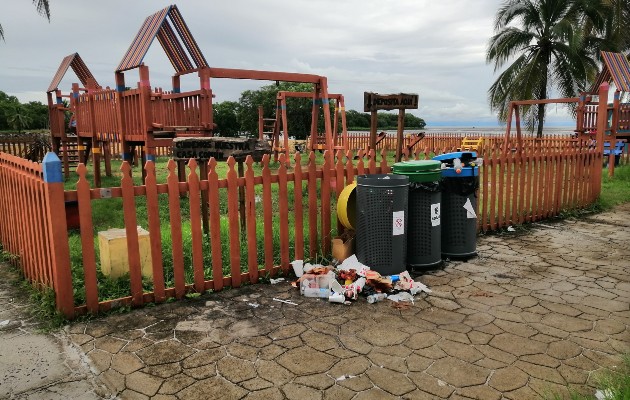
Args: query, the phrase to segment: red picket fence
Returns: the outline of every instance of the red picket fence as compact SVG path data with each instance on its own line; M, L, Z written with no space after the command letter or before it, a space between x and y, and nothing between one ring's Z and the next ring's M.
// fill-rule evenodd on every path
M4 249L18 256L20 265L31 282L55 288L59 307L70 318L80 314L101 312L120 305L140 306L149 302L162 302L169 298L182 298L187 292L201 292L257 282L263 274L273 275L279 269L288 270L292 259L329 257L332 237L343 230L336 222L336 200L341 190L359 174L388 173L390 169L383 150L377 163L376 154L359 152L357 161L354 152L325 153L323 165L317 165L314 152L304 161L299 153L292 161L293 169L288 171L283 154L276 173L272 173L267 155L260 164L260 174L250 157L245 163L244 175L239 177L234 159L228 159L226 177L219 177L217 162L213 160L206 166L208 175L199 173L200 167L194 160L189 161L187 182L179 182L174 161L169 161L166 183L158 183L154 162L146 164L146 185L134 186L129 163L123 163L121 186L107 189L91 188L83 164L78 169L79 179L76 190L57 193L58 187L42 180L42 167L8 155L0 155L0 186L6 195L0 206L0 236ZM575 146L561 151L535 150L488 156L481 167L478 218L479 230L487 231L558 215L562 210L583 207L595 201L600 192L602 156L592 148ZM124 218L129 265L128 296L116 297L100 292L99 258L95 249L93 209L101 201L118 201L112 212L121 207ZM152 279L142 278L137 224L143 217L146 221L149 233ZM80 236L68 230L65 221L64 201L78 201ZM80 240L81 253L73 255L72 274L81 278L73 287L59 283L69 281L71 259L68 241L69 234ZM428 158L430 154L416 151L413 158ZM244 210L239 209L239 192L244 200ZM205 220L208 226L208 234L204 236Z
M52 269L48 247L48 219L46 213L46 197L41 164L36 163L0 152L0 191L3 199L0 203L0 239L4 250L18 257L21 262L25 278L30 281L40 283L46 286L52 286Z
M55 173L45 182L42 164L32 162L0 152L0 192L2 196L0 203L0 241L3 250L15 256L9 261L21 268L25 278L37 287L48 287L55 290L57 307L69 317L75 316L72 295L72 282L68 252L68 232L65 219L61 162L56 158Z

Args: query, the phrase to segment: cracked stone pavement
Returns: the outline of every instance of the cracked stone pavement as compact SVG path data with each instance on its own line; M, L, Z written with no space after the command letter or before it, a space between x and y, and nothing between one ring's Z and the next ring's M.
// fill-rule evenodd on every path
M15 286L18 276L16 272L6 265L0 265L0 398L37 400L69 399L84 400L111 398L111 393L96 377L90 368L86 357L77 346L72 346L67 335L63 332L51 334L40 333L40 324L28 313L29 303L28 294Z
M569 387L584 393L594 393L597 377L605 369L615 369L629 348L630 300L630 203L609 212L582 219L532 224L529 231L480 237L478 243L479 256L466 262L449 262L444 269L425 273L417 278L434 290L431 295L418 296L414 305L406 309L394 309L390 300L370 305L362 298L351 307L303 297L286 282L274 285L257 285L205 295L198 299L181 301L70 325L59 334L88 357L95 384L104 383L114 396L130 399L343 399L535 399L552 392L566 397ZM273 297L295 301L297 306L275 302ZM0 346L5 346L5 337L0 335Z

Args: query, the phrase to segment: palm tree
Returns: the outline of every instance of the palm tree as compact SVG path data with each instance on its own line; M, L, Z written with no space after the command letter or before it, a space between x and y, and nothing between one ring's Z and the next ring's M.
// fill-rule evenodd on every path
M601 36L594 41L592 47L594 53L599 59L601 51L624 52L630 50L630 0L603 0L605 11L608 17L605 22ZM588 35L592 34L595 29L589 21L585 21L584 28L584 34Z
M39 15L46 17L49 22L50 22L50 12L49 1L47 0L32 0L33 4L34 4ZM4 32L1 25L0 26L0 40L1 38L4 42Z
M486 58L488 63L494 63L495 72L511 61L490 88L488 92L491 109L498 112L499 120L505 121L509 110L509 103L514 100L547 99L550 91L554 89L563 97L573 97L583 90L587 83L596 73L597 63L585 45L589 40L578 26L581 21L588 20L597 31L604 25L604 15L600 0L506 0L498 10L495 21L495 35L490 39ZM537 125L537 135L542 136L545 113L545 108L542 104L537 106L524 108L524 119L531 130Z
M32 120L32 119L26 112L23 106L18 103L13 109L10 115L8 116L7 121L13 129L16 129L20 134L23 128L28 128Z

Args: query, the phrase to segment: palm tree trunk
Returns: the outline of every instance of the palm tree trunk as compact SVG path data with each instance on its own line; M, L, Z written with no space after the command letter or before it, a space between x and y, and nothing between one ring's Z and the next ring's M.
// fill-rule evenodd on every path
M543 131L545 112L545 104L539 104L538 107L537 119L538 124L537 131L537 137L539 138L543 136ZM545 68L545 72L541 83L539 95L538 100L542 100L547 98L547 68Z

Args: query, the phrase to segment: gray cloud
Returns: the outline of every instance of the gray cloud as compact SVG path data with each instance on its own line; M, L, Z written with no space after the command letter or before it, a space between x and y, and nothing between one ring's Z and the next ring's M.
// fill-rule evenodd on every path
M496 118L490 113L486 93L494 78L492 66L484 64L486 44L492 33L492 21L501 0L373 0L267 1L235 0L223 2L189 0L178 3L178 7L211 66L313 73L328 76L330 92L344 93L347 108L362 110L363 91L412 92L420 94L420 109L412 112L432 124L496 123ZM7 43L0 43L0 90L15 95L23 101L37 100L45 102L45 91L63 57L76 51L80 54L101 84L113 86L115 69L146 16L168 5L167 1L107 1L64 0L51 2L51 23L40 17L29 1L13 1L0 17ZM156 40L144 60L150 68L152 85L169 88L172 69ZM241 91L260 87L268 82L213 80L212 87L218 101L237 100ZM76 79L70 70L59 87L66 91ZM195 77L183 81L183 89L194 87L197 81ZM128 85L138 80L136 71L126 73Z

